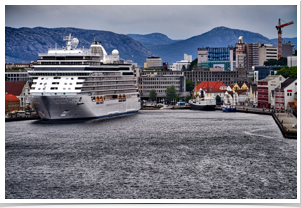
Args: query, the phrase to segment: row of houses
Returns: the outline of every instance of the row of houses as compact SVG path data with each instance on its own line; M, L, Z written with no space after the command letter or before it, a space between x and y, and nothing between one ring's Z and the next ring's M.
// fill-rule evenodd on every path
M236 83L233 85L227 85L220 81L204 81L197 85L196 88L197 91L202 89L208 94L210 98L216 98L218 94L223 102L226 102L235 105L256 107L263 108L268 108L285 111L286 110L291 111L296 110L297 106L297 79L291 78L286 79L281 75L270 75L264 79L258 81L258 85L250 82L246 83Z

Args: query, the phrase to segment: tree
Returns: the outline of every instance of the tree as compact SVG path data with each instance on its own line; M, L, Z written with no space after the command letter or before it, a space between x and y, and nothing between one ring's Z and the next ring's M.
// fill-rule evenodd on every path
M221 98L218 94L215 99L216 99L216 103L220 103L221 102Z
M281 75L286 78L297 78L297 68L296 66L288 68L286 65L285 67L284 67L277 71L276 75Z
M196 59L191 62L187 70L188 71L192 71L192 69L197 67L198 61L197 57Z
M282 66L286 66L287 64L287 58L285 57L280 57L278 60L278 65Z
M264 66L271 66L278 65L278 60L274 59L268 59L268 60L264 62Z
M178 94L176 97L177 102L178 101L180 100L180 96Z
M186 102L188 102L191 98L190 94L189 96L188 94L185 99Z
M166 98L171 101L172 100L174 100L175 99L177 95L176 90L174 85L170 85L172 86L167 87L166 92Z
M276 66L274 65L286 66L287 64L287 58L285 57L281 57L277 60L278 59L269 59L266 61L264 63L265 66Z
M194 82L186 78L186 91L187 91L191 92L195 87L195 86Z
M156 101L157 99L157 93L155 89L151 89L149 94L149 98L153 101Z

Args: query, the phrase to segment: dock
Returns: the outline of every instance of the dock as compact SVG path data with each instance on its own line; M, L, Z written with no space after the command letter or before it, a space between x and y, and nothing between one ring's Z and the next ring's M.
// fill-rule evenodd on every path
M286 112L279 113L274 110L270 109L255 108L242 106L236 106L236 111L239 112L258 114L260 114L271 115L275 121L279 128L285 138L296 139L297 139L297 119L293 114L289 113L284 113ZM221 110L221 107L217 106L215 110Z

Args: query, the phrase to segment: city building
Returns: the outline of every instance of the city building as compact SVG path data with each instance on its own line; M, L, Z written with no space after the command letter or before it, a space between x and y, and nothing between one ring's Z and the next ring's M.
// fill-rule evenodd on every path
M215 99L218 94L220 96L222 101L223 101L224 95L227 90L227 86L221 81L202 81L201 83L196 86L196 90L199 91L201 89L205 91L209 96L208 97L212 99Z
M149 57L145 60L147 61L144 63L144 68L149 68L153 67L162 66L162 59L158 57Z
M184 73L186 77L187 78L192 81L193 81L197 80L197 84L203 81L221 81L227 85L229 85L233 84L237 82L248 82L249 80L246 76L246 72L241 68L237 68L233 71L224 71L223 72L221 68L197 68L193 69L193 71Z
M249 103L250 105L248 106L254 107L252 106L257 106L258 97L258 93L257 84L253 83L248 83L248 88L247 95L249 99Z
M28 76L28 73L26 69L20 69L18 70L7 70L5 71L6 81L30 81L33 79Z
M263 108L268 108L272 107L271 104L271 94L279 84L285 81L285 78L281 75L270 75L265 78L260 80L259 80L257 85L258 91L258 107Z
M283 66L255 66L254 69L254 82L259 82L257 81L265 78L270 75L275 75L279 69L283 68Z
M200 63L203 61L208 61L208 52L207 48L201 47L203 48L198 48L198 66L200 66Z
M273 44L259 44L259 61L258 66L264 66L264 62L268 60L269 59L274 59L278 60L278 50L276 46L274 48Z
M295 55L295 46L293 43L292 45L290 41L286 42L285 43L285 39L284 42L282 44L282 57L286 57Z
M20 101L15 95L11 94L5 94L5 112L7 113L13 111L19 111L20 109Z
M17 97L19 101L19 107L22 108L26 107L29 103L28 102L28 96L30 93L30 89L31 83L30 83L27 81L6 81L5 84L5 93L7 94L11 94Z
M287 56L287 66L290 67L297 66L297 56Z
M233 84L240 78L245 79L246 77L245 72L240 69L236 69L233 71L224 71L223 72L221 68L195 68L191 71L186 71L184 72L184 76L188 79L194 82L196 81L197 83L198 84L204 81L220 81L226 84L227 85Z
M199 66L201 68L221 68L223 72L224 71L231 71L231 62L229 61L202 61Z
M246 48L246 44L243 43L243 38L241 35L238 39L238 43L235 44L236 51L235 55L236 53L236 59L235 57L236 63L236 67L243 68L245 70L247 70L247 61Z
M175 63L171 66L170 70L175 71L187 70L189 66L192 61L192 55L188 55L184 53L184 60L179 61Z
M172 85L174 85L176 89L177 93L181 94L182 97L186 96L186 82L183 71L164 71L164 69L158 70L156 71L144 69L140 72L140 76L138 77L139 91L141 99L147 100L149 97L150 90L155 89L157 93L157 99L159 100L166 99L166 88Z
M278 110L289 110L290 108L289 104L290 102L294 103L294 96L297 91L297 79L293 78L288 78L283 82L276 88L275 89L275 109Z
M259 64L259 43L248 43L246 44L247 64L247 69L248 71L252 70L253 65L254 66L258 66Z
M5 63L5 69L14 69L12 68L21 69L25 69L32 68L32 64L36 63L37 62L32 62L30 63Z
M205 68L209 68L222 67L224 70L229 71L233 71L235 67L234 60L235 62L235 49L232 45L227 47L206 47L198 48L198 67Z

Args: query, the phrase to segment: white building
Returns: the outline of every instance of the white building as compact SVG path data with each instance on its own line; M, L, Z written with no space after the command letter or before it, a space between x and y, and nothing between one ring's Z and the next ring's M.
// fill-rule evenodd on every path
M275 90L275 109L280 110L288 110L289 108L289 102L294 102L294 96L297 91L297 79L293 78L288 78L288 79L281 83L279 85Z
M146 60L145 64L144 62L144 68L148 68L162 66L162 59L158 57L148 57Z
M290 67L297 66L297 56L288 56L287 59L287 66Z
M278 50L276 46L274 48L273 44L259 44L259 51L258 49L259 57L259 61L258 65L261 66L263 66L265 61L267 61L269 59L274 59L278 60Z
M187 69L192 61L192 55L188 55L184 53L184 60L178 61L178 62L173 64L170 69L173 71L181 71L183 68L184 65L185 69Z

